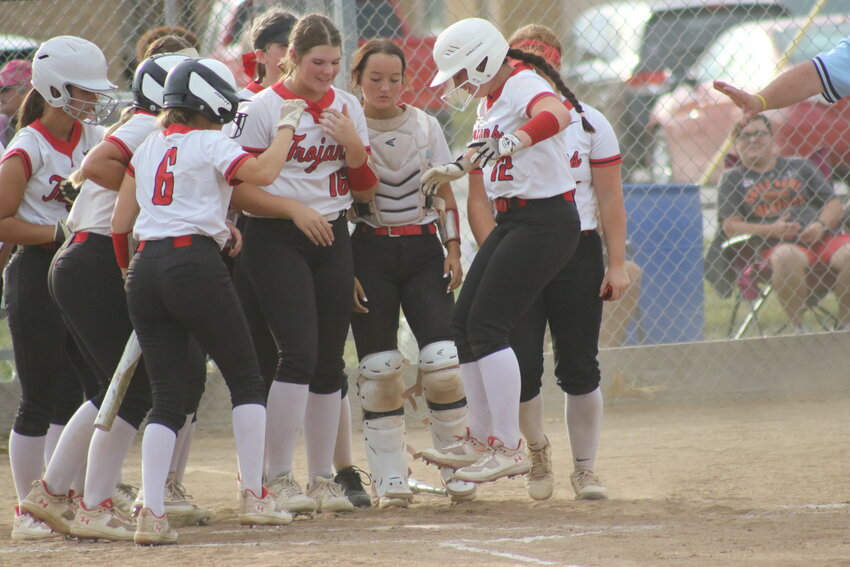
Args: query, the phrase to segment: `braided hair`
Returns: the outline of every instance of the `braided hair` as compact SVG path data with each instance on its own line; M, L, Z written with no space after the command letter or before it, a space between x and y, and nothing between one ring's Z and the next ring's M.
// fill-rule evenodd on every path
M507 57L521 61L534 67L540 71L572 105L581 116L582 126L585 132L594 133L595 130L586 117L584 109L574 94L564 83L560 76L548 62L542 56L518 49L514 48L510 48L507 53Z

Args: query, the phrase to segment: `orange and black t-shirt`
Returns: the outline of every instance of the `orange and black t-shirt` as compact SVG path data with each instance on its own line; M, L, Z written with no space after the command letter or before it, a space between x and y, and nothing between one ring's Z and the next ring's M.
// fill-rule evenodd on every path
M756 172L739 165L725 173L718 188L718 218L719 222L734 215L741 217L745 222L756 223L772 223L788 213L790 222L798 222L804 226L815 220L825 203L834 198L835 194L831 184L810 161L802 158L789 158L779 157L774 168L766 172Z

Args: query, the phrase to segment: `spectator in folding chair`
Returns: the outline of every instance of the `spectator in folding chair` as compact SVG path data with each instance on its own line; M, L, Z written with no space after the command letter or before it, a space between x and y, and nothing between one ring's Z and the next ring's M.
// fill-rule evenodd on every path
M836 232L844 214L844 207L835 194L831 185L818 169L817 165L804 158L787 158L779 156L774 143L773 128L768 118L759 113L747 125L737 124L733 133L735 148L741 162L725 173L718 189L718 220L726 236L730 238L742 235L751 235L749 242L769 270L770 283L789 319L789 327L796 333L807 331L803 318L809 298L823 275L831 276L830 286L838 300L837 327L844 328L850 326L850 236Z

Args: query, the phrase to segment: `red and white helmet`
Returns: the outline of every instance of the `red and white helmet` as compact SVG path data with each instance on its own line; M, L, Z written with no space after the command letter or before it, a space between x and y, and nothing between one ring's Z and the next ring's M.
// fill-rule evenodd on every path
M479 87L493 78L501 67L510 47L501 32L489 21L481 18L469 18L454 23L438 35L433 50L433 56L439 71L431 82L431 87L438 87L451 79L459 72L465 69L467 77L465 83L475 87L475 91L469 94L461 107L452 103L451 98L464 85L457 85L442 97L445 101L461 111L474 97Z
M110 82L107 77L108 64L104 55L100 48L90 41L75 36L59 36L46 41L41 44L34 57L32 68L32 85L50 106L61 108L75 118L90 124L99 124L109 116L117 103L116 99L104 93L116 90L117 86ZM91 109L91 102L73 98L69 89L70 85L98 94L97 101Z

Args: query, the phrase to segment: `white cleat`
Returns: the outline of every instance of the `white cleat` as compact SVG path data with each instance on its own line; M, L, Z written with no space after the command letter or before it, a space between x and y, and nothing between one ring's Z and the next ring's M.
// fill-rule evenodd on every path
M285 525L291 523L293 519L291 514L280 506L275 500L274 495L264 487L262 491L262 497L258 497L251 489L245 489L239 492L240 508L238 519L241 525Z
M599 500L608 499L607 490L602 484L598 476L592 470L579 468L571 474L571 482L576 495L576 500Z
M116 507L110 498L91 510L86 508L84 502L80 502L75 515L74 522L71 528L71 535L83 539L118 541L133 541L136 529L136 523Z
M457 440L441 449L435 448L424 449L414 456L430 464L452 469L456 469L475 464L489 449L484 443L471 436L469 428L467 428L464 436L455 436Z
M354 506L348 499L340 486L334 482L332 478L328 478L317 476L309 486L308 484L307 495L317 503L317 511L322 512L348 512L354 510Z
M15 509L15 518L13 524L11 535L12 539L18 541L30 541L39 540L57 537L60 535L52 530L48 525L25 512L23 514L17 506Z
M143 508L140 512L137 519L137 525L134 537L134 542L138 545L161 545L176 544L178 540L178 534L169 524L166 512L161 516L156 516L150 508Z
M531 468L526 479L526 486L528 494L535 500L546 500L552 496L554 488L554 483L553 470L551 458L551 446L547 438L545 438L545 445L538 449L534 449L528 448L528 456L531 463Z
M275 497L276 501L286 510L292 514L309 515L316 511L317 507L317 501L304 494L300 486L294 478L291 472L280 474L275 477L268 484L267 488Z
M490 451L482 456L479 461L474 464L456 470L454 478L467 482L480 483L493 481L503 477L510 477L527 474L531 468L531 464L525 453L521 439L516 449L507 448L500 439L490 436L489 441Z

